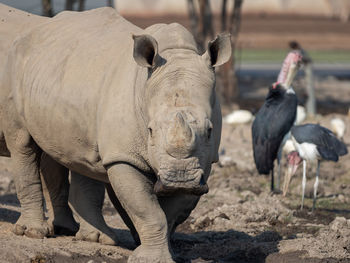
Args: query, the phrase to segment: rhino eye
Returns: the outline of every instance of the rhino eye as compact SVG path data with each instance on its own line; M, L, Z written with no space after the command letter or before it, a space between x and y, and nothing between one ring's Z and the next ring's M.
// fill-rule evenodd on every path
M210 140L212 132L212 128L208 128L207 135L208 140Z

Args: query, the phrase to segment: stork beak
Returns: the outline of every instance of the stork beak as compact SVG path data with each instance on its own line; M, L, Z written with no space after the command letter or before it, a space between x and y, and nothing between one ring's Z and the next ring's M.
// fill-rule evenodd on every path
M296 165L292 164L294 165L289 165L287 171L287 173L284 179L283 194L283 196L286 196L292 176L295 174L298 167L298 165Z
M302 55L300 51L292 51L290 52L289 52L284 61L280 72L278 76L277 82L283 84L286 88L290 87L301 65L302 59Z
M290 87L298 71L299 67L300 64L296 63L292 63L289 68L289 69L285 83L286 87Z

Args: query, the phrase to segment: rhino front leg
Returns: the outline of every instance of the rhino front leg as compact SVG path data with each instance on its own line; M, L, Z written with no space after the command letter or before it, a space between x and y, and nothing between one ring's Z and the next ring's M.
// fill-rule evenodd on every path
M106 188L110 199L112 203L123 220L126 225L129 229L134 240L136 245L139 246L141 243L139 237L139 236L133 223L125 210L122 206L120 202L116 196L111 184L106 184Z
M168 225L168 230L170 234L170 239L175 231L176 227L184 222L188 218L192 211L196 206L199 200L199 196L189 195L175 195L177 196L166 197L162 197L158 198L159 203L165 214L167 219ZM139 236L133 223L118 199L115 194L114 190L110 184L106 184L106 188L110 199L116 209L122 218L124 222L128 227L133 237L137 246L141 244Z
M39 166L41 154L41 149L36 144L28 132L24 129L13 129L5 135L7 144L11 154L17 196L21 205L21 215L14 227L14 233L18 235L24 235L34 238L43 238L49 234L49 227L44 218L43 205L43 194L39 171Z
M102 210L105 194L105 185L104 183L79 174L71 171L71 183L69 191L69 201L72 207L79 219L80 223L80 228L76 235L76 239L96 242L109 245L115 245L116 235L107 225L102 214Z
M141 240L141 244L133 253L129 258L127 262L147 262L151 263L160 262L164 263L173 262L169 249L168 230L166 217L160 206L157 198L153 191L153 185L147 177L138 170L131 166L126 164L118 164L111 166L108 170L108 176L117 197L134 224Z
M69 186L68 176L69 174L69 170L55 161L48 155L45 153L43 153L41 159L40 165L40 169L43 180L42 180L44 196L49 213L49 217L52 222L54 234L59 235L75 235L79 228L79 226L73 218L73 214L68 204Z

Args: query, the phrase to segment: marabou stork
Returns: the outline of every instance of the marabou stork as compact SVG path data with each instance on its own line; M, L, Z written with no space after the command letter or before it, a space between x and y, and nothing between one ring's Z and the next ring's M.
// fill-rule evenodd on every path
M290 51L284 61L283 65L279 74L277 82L273 84L270 88L264 103L258 112L252 126L253 148L255 164L259 174L269 174L271 171L271 191L274 191L274 173L273 175L274 161L277 156L279 149L284 138L294 123L296 116L297 102L297 98L291 84L300 66L302 59L302 57L299 51ZM278 158L279 174L280 179L280 158ZM278 189L279 187L279 179L278 181Z
M288 163L288 172L285 181L283 195L286 195L291 178L295 173L299 164L303 161L302 197L301 210L303 208L306 180L306 161L317 161L316 180L315 178L313 202L312 212L315 208L318 184L319 182L319 177L320 161L330 161L337 162L340 156L347 154L347 150L346 145L342 142L328 129L317 124L304 124L306 125L293 126L291 129L291 138L297 151L290 152L287 157Z

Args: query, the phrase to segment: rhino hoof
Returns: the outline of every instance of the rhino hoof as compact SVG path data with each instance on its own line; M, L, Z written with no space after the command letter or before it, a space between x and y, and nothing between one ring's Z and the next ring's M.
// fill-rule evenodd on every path
M115 240L110 237L107 235L102 233L101 235L100 233L99 239L99 243L106 245L116 245L116 244Z
M114 239L107 235L98 231L94 231L86 233L85 233L82 231L78 231L75 237L78 240L93 242L97 242L106 245L116 245L116 243Z
M27 237L41 239L49 235L49 231L50 232L48 228L27 228L24 233Z
M168 259L169 260L163 259L157 259L153 257L150 258L146 257L138 257L131 255L130 255L128 259L127 263L175 263L175 261Z
M17 224L15 224L13 229L13 233L17 235L24 235L25 227L21 225Z
M129 257L127 262L130 263L175 263L175 262L171 257L170 253L167 250L163 251L159 251L159 253L156 253L154 249L146 248L141 245L139 247L134 250L134 251Z
M30 226L28 227L24 225L19 224L15 224L13 231L16 235L25 235L30 238L34 238L41 239L49 235L50 231L50 230L47 224L45 223L40 226Z

